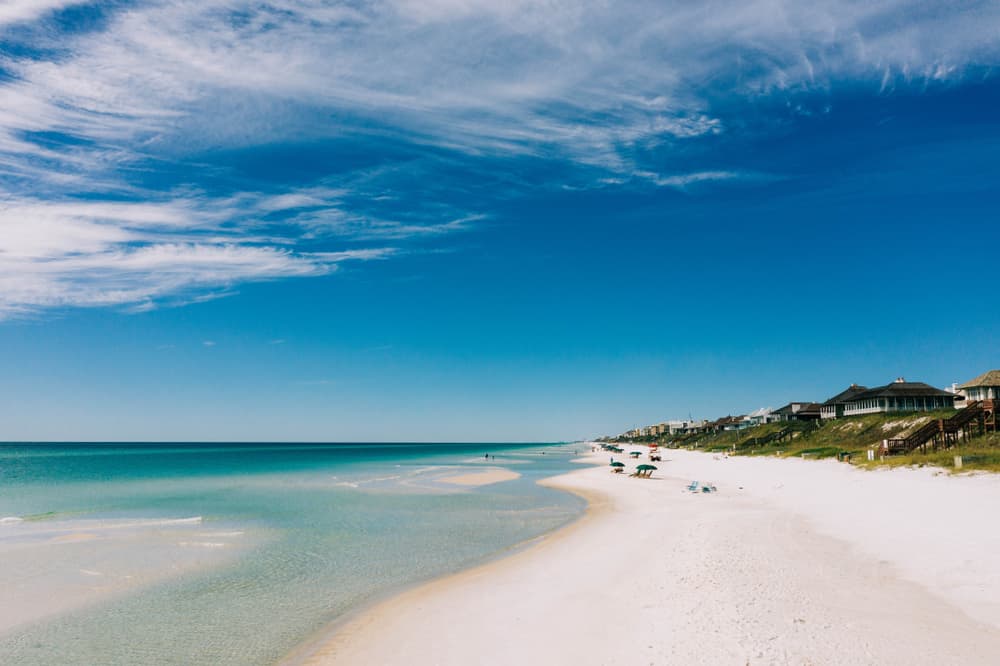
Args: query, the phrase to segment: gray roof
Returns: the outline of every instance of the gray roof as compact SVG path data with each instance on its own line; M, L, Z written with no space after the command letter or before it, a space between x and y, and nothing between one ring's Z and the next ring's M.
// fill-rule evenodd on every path
M955 394L931 386L921 382L901 382L897 381L884 386L871 389L857 394L847 401L852 402L884 397L947 397L954 398Z
M991 370L958 387L962 389L978 387L1000 387L1000 370Z
M774 414L791 414L800 412L812 408L819 409L819 405L816 403L805 401L799 401L795 402L791 402L784 406L771 412ZM798 412L793 411L797 405L798 407Z
M842 392L822 403L822 406L830 406L847 402L852 401L856 395L870 390L867 387L853 384Z

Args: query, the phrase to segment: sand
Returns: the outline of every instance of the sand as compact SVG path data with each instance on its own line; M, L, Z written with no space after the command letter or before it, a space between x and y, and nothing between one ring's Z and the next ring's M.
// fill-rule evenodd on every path
M588 497L591 509L581 521L510 557L411 590L367 611L342 626L305 661L311 664L859 664L996 664L1000 653L1000 583L994 562L998 537L992 525L1000 500L1000 480L993 476L950 477L927 470L862 471L837 463L723 457L667 450L652 480L609 474L606 454L587 456L594 465L546 482ZM684 488L693 479L715 483L718 493L693 495Z
M466 474L443 477L438 480L439 482L472 487L492 484L516 479L522 476L518 473L507 469L498 468L485 471Z

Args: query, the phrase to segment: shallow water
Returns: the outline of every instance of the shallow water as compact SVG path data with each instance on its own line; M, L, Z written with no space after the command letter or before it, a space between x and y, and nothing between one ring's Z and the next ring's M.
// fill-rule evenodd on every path
M266 664L275 662L336 617L388 591L467 566L572 520L584 509L579 498L535 485L537 480L572 468L573 445L61 445L0 445L0 520L0 603L0 607L22 606L21 623L0 633L0 664L131 664L140 663L217 664ZM440 482L440 477L482 470L491 466L506 467L523 474L520 479L477 488L463 488ZM44 615L61 604L61 613ZM40 598L47 607L31 607ZM487 449L496 459L484 460Z

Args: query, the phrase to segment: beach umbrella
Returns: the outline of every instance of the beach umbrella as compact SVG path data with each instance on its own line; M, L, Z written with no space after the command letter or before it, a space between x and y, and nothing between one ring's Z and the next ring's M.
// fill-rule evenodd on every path
M657 467L650 465L647 464L637 465L637 470L644 471L648 470L652 471L653 470L657 470Z
M615 467L625 467L624 463L617 461L610 463L610 466Z
M637 451L633 451L629 453L631 454L630 455L634 457L639 457L641 454L641 452Z

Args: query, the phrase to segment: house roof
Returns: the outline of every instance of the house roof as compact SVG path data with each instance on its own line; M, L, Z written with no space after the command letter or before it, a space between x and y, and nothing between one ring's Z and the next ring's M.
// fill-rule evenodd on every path
M734 416L730 415L725 417L722 417L708 424L710 426L715 426L732 424L740 421L745 417L741 416Z
M824 402L821 406L830 406L851 401L856 396L869 390L867 387L853 384L842 392Z
M934 397L941 396L954 398L955 394L931 386L922 382L908 382L899 380L881 387L877 387L857 394L847 401L851 402L884 397Z
M749 414L744 418L764 417L772 413L772 409L767 407L762 407Z
M958 387L962 389L978 387L996 387L1000 386L1000 370L991 370Z
M822 405L814 402L792 402L772 412L774 414L783 416L797 414L805 414L814 413L818 414Z

